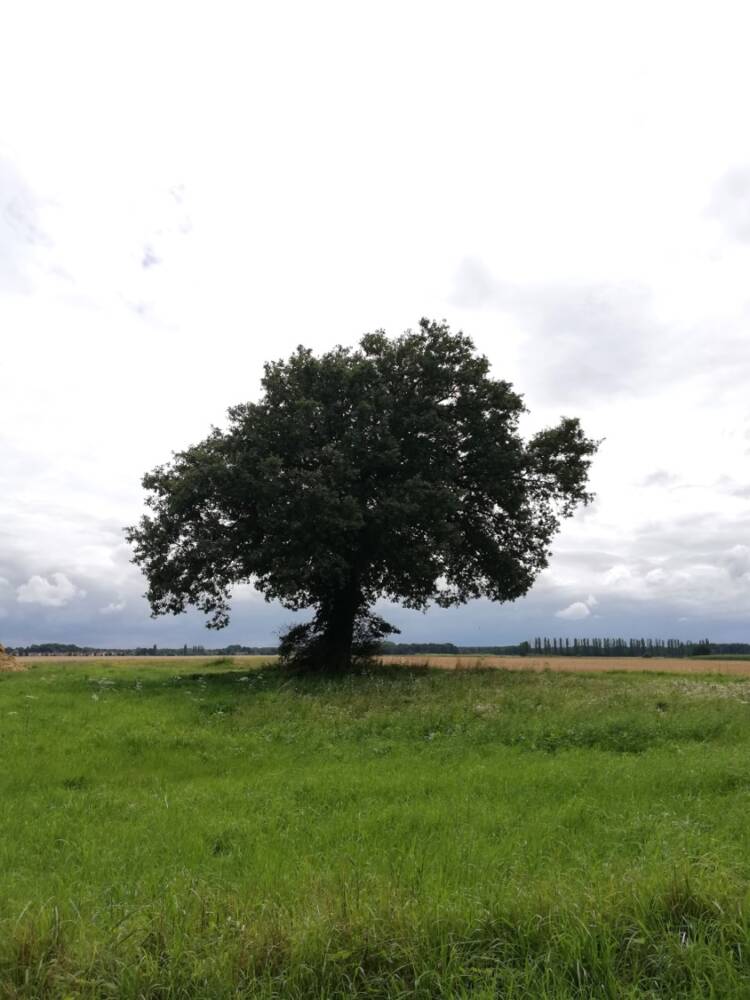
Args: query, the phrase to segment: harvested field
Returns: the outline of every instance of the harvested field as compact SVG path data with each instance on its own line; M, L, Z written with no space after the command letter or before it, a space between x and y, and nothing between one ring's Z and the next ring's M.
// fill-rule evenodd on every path
M417 654L409 656L390 655L382 657L384 663L401 663L411 666L428 666L451 670L492 668L517 671L549 671L575 673L626 672L632 673L647 672L693 674L718 674L740 676L750 676L750 661L671 658L609 657L580 657L564 656L560 657L468 655L436 655L430 656Z
M41 656L28 656L19 661L31 665L62 663L74 664L78 666L82 664L101 665L111 664L120 667L154 666L189 663L197 667L218 665L255 666L274 661L276 656L248 655L225 656L218 654L205 654L170 656L140 656L93 654L87 656L62 654L46 654Z
M647 672L687 674L716 674L734 676L750 676L750 660L697 658L577 657L500 656L471 654L458 656L415 654L405 656L387 655L380 658L382 662L413 667L429 666L448 670L499 669L515 671L581 673L624 672L633 673ZM13 669L25 669L35 664L73 663L110 664L122 667L157 666L188 662L197 666L213 666L219 664L250 667L275 662L276 656L248 655L226 656L215 655L171 656L137 656L94 655L84 657L61 654L15 659Z

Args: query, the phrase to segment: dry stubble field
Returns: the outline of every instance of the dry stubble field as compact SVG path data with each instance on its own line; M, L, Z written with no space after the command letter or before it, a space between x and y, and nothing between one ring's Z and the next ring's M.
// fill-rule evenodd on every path
M734 676L750 676L750 660L713 660L707 659L619 657L530 656L526 657L467 654L458 656L416 654L412 655L387 655L380 658L383 663L402 664L411 667L427 666L451 670L496 669L539 672L549 670L554 672L577 673L626 672L636 673L645 672L688 674L716 674ZM198 665L218 659L215 655L178 657L164 656L93 656L85 658L56 655L19 659L19 664L66 662L73 663L89 662L99 665L106 663L121 665L150 665L191 662ZM237 666L255 665L276 660L273 656L240 655L224 658Z
M681 658L672 658L539 656L520 657L516 656L441 655L431 656L420 655L406 656L393 655L382 657L384 662L423 665L447 669L458 669L493 668L518 671L545 671L579 673L620 672L643 672L705 674L716 674L750 676L750 660L692 660Z

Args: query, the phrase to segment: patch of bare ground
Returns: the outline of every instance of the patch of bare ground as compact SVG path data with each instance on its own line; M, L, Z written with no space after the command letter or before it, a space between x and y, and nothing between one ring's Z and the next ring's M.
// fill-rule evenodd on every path
M508 670L541 672L547 670L558 672L582 673L625 672L633 673L644 672L687 674L712 674L742 676L750 676L750 661L694 660L676 658L602 657L581 657L567 656L559 657L471 655L437 655L431 656L415 654L406 656L388 655L381 657L384 663L397 663L412 666L428 666L451 670L496 668Z

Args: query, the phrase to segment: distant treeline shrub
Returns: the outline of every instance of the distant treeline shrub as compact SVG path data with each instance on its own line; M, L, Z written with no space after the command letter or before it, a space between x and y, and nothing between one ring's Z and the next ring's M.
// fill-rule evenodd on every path
M622 638L538 638L533 639L533 644L521 644L526 647L522 652L530 652L536 655L604 656L628 656L681 657L703 655L709 655L714 652L729 652L724 649L725 645L740 646L744 645L745 649L737 652L750 651L750 644L713 644L707 639L686 642L678 639L655 639L633 638L626 640Z
M207 648L202 645L185 645L178 647L157 647L159 646L125 648L80 646L75 644L53 643L40 643L7 650L19 656L67 655L74 656L100 656L107 655L130 656L179 656L202 655L210 656L221 655L227 656L244 655L275 655L278 651L276 646L247 646L235 644L219 648Z
M486 646L465 646L452 643L410 643L383 641L380 645L381 655L500 655L587 656L682 657L716 655L750 655L750 643L714 643L706 639L695 641L684 641L675 639L571 638L537 638L531 642L525 641L517 644ZM43 643L6 649L8 653L23 656L65 655L76 656L188 656L192 655L221 656L255 655L270 656L279 654L277 646L250 646L234 644L219 648L208 648L201 645L162 648L155 645L151 647L117 648L91 647L60 643Z

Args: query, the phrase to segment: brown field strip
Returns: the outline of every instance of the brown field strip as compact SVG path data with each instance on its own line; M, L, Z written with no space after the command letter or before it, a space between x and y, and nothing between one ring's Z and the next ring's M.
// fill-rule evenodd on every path
M126 666L175 664L190 661L198 666L214 663L218 660L229 660L237 665L258 663L275 659L273 655L188 654L173 656L138 656L116 655L82 655L50 654L36 656L32 655L21 657L18 661L28 665L48 663L65 663L76 664L89 662L93 665L111 663Z
M750 676L750 661L694 660L675 658L601 657L563 657L468 655L439 655L431 656L415 654L407 656L390 655L382 657L383 662L417 666L427 666L445 669L485 669L489 668L539 672L546 670L561 672L594 673L619 671L632 672L661 672L691 674L717 674Z
M427 666L449 670L460 669L499 669L538 672L545 670L576 673L629 672L658 672L684 674L710 674L750 676L750 660L694 660L675 658L601 657L561 657L472 655L387 655L380 658L383 662L411 666ZM178 664L189 660L197 666L205 665L220 659L228 659L237 665L256 665L264 661L272 661L276 657L252 655L223 656L219 654L209 655L191 655L185 656L78 656L56 655L24 657L17 661L22 670L33 664L52 663L81 663L89 661L93 664L109 663L126 666Z

